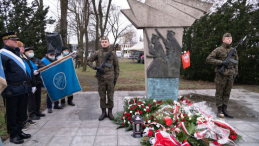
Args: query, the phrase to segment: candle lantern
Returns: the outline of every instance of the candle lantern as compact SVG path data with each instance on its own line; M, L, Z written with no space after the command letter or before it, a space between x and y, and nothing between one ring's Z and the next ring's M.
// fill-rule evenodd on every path
M137 113L134 117L133 115L131 122L132 122L133 130L133 134L131 136L135 138L140 138L142 137L142 133L144 121L142 117L141 117L139 113Z

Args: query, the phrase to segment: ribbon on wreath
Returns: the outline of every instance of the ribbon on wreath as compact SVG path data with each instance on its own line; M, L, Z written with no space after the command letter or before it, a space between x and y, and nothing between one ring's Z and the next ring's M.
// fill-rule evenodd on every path
M174 115L175 113L174 118L176 121L177 117L177 113L180 106L181 105L177 102L174 102L176 106L175 111Z
M234 144L235 146L235 143L231 140L228 138L230 133L230 131L229 129L225 129L220 127L213 123L215 122L215 121L224 123L224 122L215 120L214 122L210 122L206 121L204 123L201 121L197 122L198 125L196 129L198 130L203 129L202 131L199 131L194 134L194 136L197 140L198 139L210 138L216 141L212 142L216 145L215 143L217 143L217 146L218 146L229 143L230 142ZM228 124L225 123L227 126Z
M185 133L190 136L190 135L187 130L185 126L184 122L180 122L180 124Z
M154 144L154 146L181 146L181 143L180 143L173 137L168 133L164 131L160 131L158 129L155 135L155 138L156 140Z

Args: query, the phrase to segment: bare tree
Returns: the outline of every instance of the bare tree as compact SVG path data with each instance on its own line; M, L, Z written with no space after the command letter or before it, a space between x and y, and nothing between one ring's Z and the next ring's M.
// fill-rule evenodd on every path
M72 32L70 33L75 33L77 37L78 43L78 49L80 53L81 59L81 64L83 67L83 71L86 71L86 61L88 54L88 31L89 17L91 13L90 10L90 0L79 0L73 1L75 0L70 0L68 9L70 13L69 14L69 28L71 28ZM84 39L86 43L86 50L84 50ZM83 56L85 55L85 59L83 59ZM84 52L84 55L83 54Z
M114 38L114 43L116 42L118 38L122 36L126 30L130 28L132 25L130 24L125 26L120 20L121 16L120 8L113 5L111 8L110 12L110 16L109 17L108 22L110 26L111 32Z
M60 26L61 30L61 34L64 45L67 45L67 14L68 4L68 0L60 0L61 16L61 22Z
M108 5L107 7L102 6L106 4L102 2L104 1L103 0L99 0L98 7L97 9L96 0L92 0L94 12L95 17L96 21L95 29L96 35L95 46L95 50L98 50L98 47L99 39L104 36L106 30L109 17L109 14L112 0L108 0ZM102 12L105 11L105 8L106 8L106 11L107 12ZM100 29L100 33L99 35L99 31Z

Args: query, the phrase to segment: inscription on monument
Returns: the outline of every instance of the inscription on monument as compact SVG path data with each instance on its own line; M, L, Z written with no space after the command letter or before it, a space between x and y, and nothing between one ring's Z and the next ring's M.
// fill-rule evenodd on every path
M176 100L178 96L178 92L179 78L147 78L148 96L148 98L153 98L158 100L167 99L171 99Z

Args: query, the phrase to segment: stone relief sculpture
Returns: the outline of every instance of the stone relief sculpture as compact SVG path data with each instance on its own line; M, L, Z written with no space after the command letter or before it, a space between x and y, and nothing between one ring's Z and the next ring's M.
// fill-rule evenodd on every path
M168 30L167 35L167 39L164 38L159 31L155 28L156 33L157 31L158 36L152 33L151 44L146 31L145 29L145 32L148 42L149 53L153 56L147 55L147 57L152 57L153 59L147 70L147 77L150 78L172 77L178 76L180 72L180 58L176 56L180 56L181 48L174 36L175 33L171 30ZM159 41L159 38L162 38L162 40L166 49L166 55L165 53L162 45ZM154 44L154 48L153 46L152 44Z

